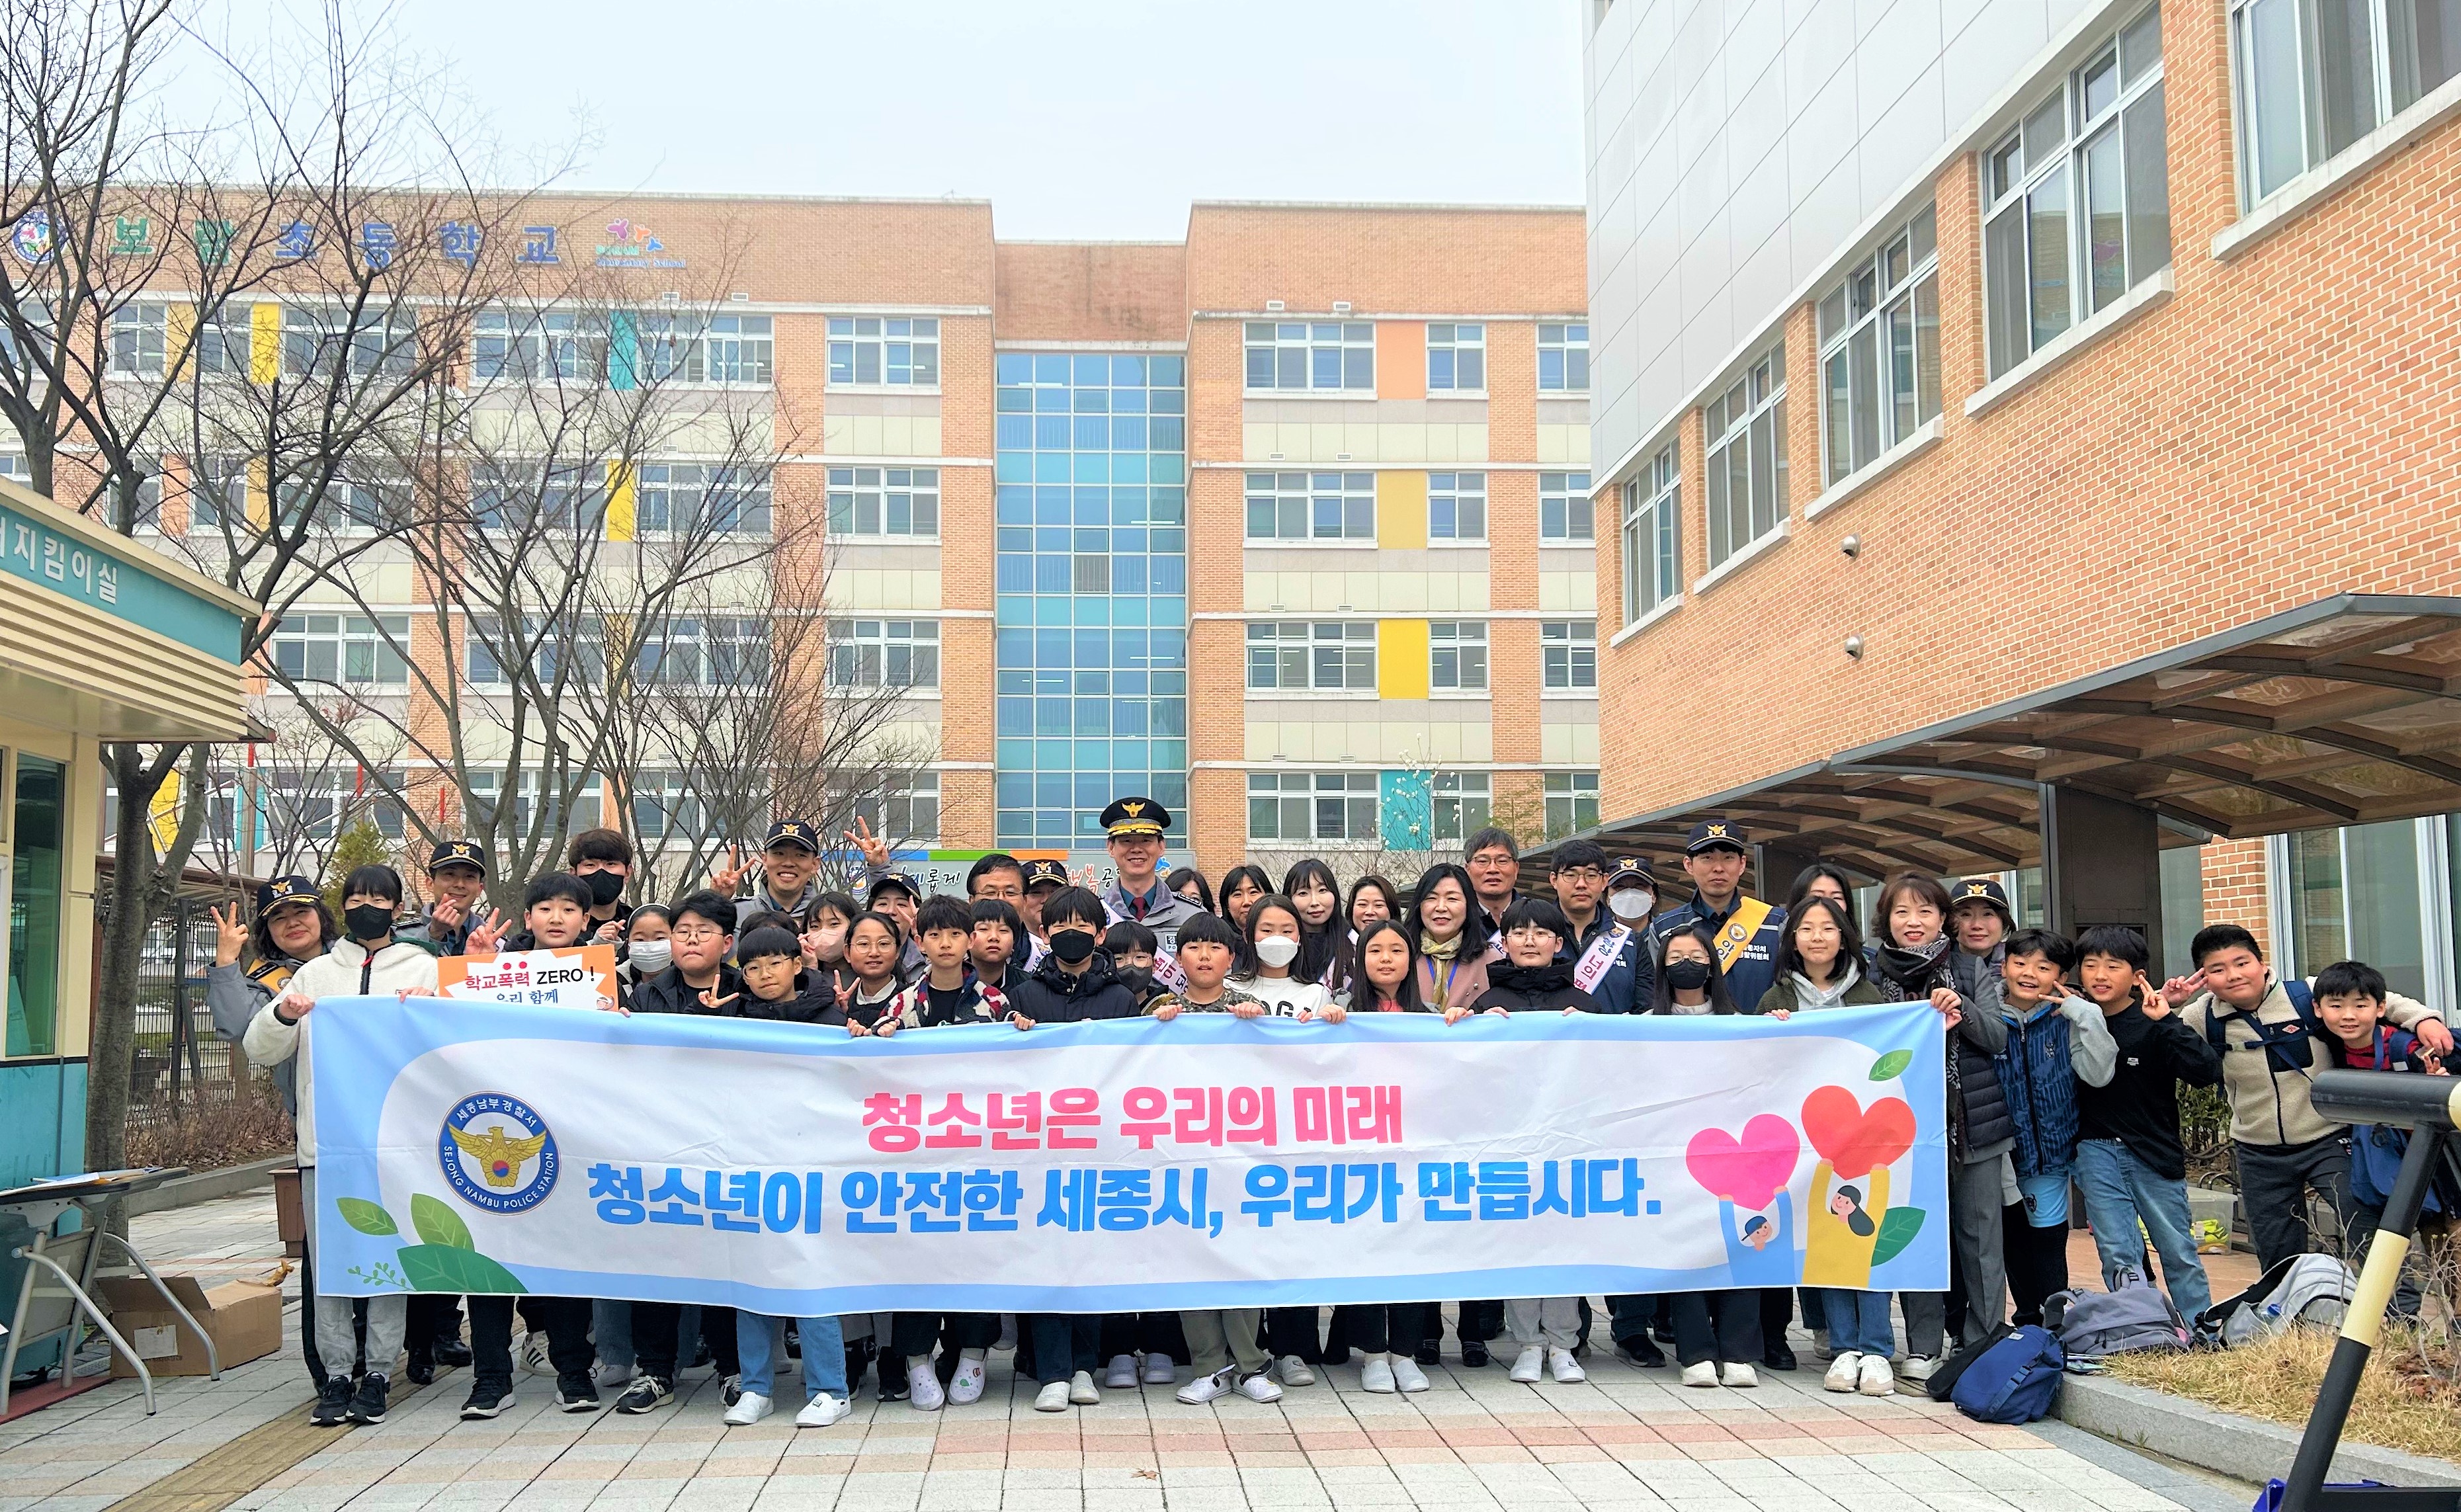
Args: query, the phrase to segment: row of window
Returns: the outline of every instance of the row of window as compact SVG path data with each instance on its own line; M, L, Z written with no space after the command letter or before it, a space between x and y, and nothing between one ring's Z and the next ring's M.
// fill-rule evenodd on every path
M1378 687L1378 629L1374 621L1271 621L1247 624L1247 688L1255 692L1375 692ZM1487 624L1473 620L1429 622L1429 685L1434 692L1484 692L1489 685ZM1540 621L1542 686L1549 691L1584 692L1596 689L1595 620Z
M1251 541L1377 541L1376 474L1368 472L1251 472L1246 477L1246 538ZM1487 540L1487 475L1482 472L1428 473L1426 528L1428 540L1477 543ZM1548 543L1589 544L1594 536L1589 475L1585 472L1542 472L1540 476L1540 540Z
M1260 321L1245 323L1245 387L1252 392L1338 391L1372 394L1375 388L1375 324L1369 321ZM1432 322L1426 326L1425 387L1431 394L1484 393L1487 387L1486 326L1482 323ZM1589 386L1589 329L1586 323L1547 323L1538 325L1536 387L1540 393L1587 393Z
M1410 849L1457 845L1492 820L1492 779L1489 774L1439 772L1425 778L1428 808L1424 821L1416 820L1416 801L1402 827L1411 832L1388 837L1383 832L1379 774L1351 772L1256 772L1249 775L1249 837L1252 843L1386 842ZM1544 773L1542 798L1547 838L1553 840L1598 824L1598 777L1595 773Z

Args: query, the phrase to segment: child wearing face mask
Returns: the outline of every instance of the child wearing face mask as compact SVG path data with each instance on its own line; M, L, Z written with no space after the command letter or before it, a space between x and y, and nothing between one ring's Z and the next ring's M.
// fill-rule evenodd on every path
M1244 929L1245 948L1231 980L1240 990L1263 1001L1273 1015L1301 1019L1320 1018L1338 1023L1342 1012L1333 1005L1330 991L1319 982L1300 975L1295 969L1302 950L1303 922L1293 901L1276 893L1259 898L1249 910Z
M636 907L627 921L626 939L617 967L618 983L627 1000L634 986L666 970L673 961L671 910L663 904L650 903Z
M574 836L567 846L567 870L581 878L590 892L588 937L603 944L623 941L631 910L622 901L634 860L631 843L619 830L595 827Z
M1131 919L1113 923L1104 933L1102 947L1113 959L1116 976L1134 993L1141 1012L1160 990L1154 976L1159 939L1153 930Z
M844 966L846 932L863 908L851 896L839 891L823 892L812 905L807 923L799 928L803 948L803 956L806 968L831 973Z

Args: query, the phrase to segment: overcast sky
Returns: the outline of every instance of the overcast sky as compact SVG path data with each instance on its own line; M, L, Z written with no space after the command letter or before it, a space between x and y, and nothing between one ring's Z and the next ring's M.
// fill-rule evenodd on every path
M509 148L588 141L574 188L986 198L1006 239L1179 239L1193 198L1578 203L1583 196L1578 0L407 0L395 14L404 43L445 63Z

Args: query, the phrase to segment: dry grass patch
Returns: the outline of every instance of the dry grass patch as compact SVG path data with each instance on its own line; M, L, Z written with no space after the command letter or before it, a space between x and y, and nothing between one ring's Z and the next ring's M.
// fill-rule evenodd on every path
M2337 1336L2318 1330L2298 1328L2275 1338L2235 1350L2133 1353L2109 1357L2105 1363L2114 1378L2296 1428L2304 1425L2318 1394ZM2414 1332L2388 1326L2366 1370L2343 1437L2345 1440L2443 1459L2461 1456L2461 1358L2450 1336L2440 1331Z

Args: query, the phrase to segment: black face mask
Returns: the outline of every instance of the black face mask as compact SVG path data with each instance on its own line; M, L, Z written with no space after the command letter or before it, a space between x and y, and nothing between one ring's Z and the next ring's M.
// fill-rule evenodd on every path
M588 884L594 906L602 906L616 902L623 892L625 882L623 875L612 871L602 870L589 873L584 880Z
M371 941L382 938L391 932L396 919L395 909L379 905L358 905L345 908L344 921L349 937L356 941Z
M1136 968L1122 968L1116 973L1116 979L1129 988L1132 992L1142 996L1151 985L1152 974L1149 969Z
M1052 930L1048 942L1050 951L1062 962L1072 966L1083 963L1091 957L1097 948L1097 938L1091 930L1067 928Z
M1701 990L1710 982L1712 968L1709 963L1689 959L1669 962L1665 968L1665 978L1670 988L1677 990Z

